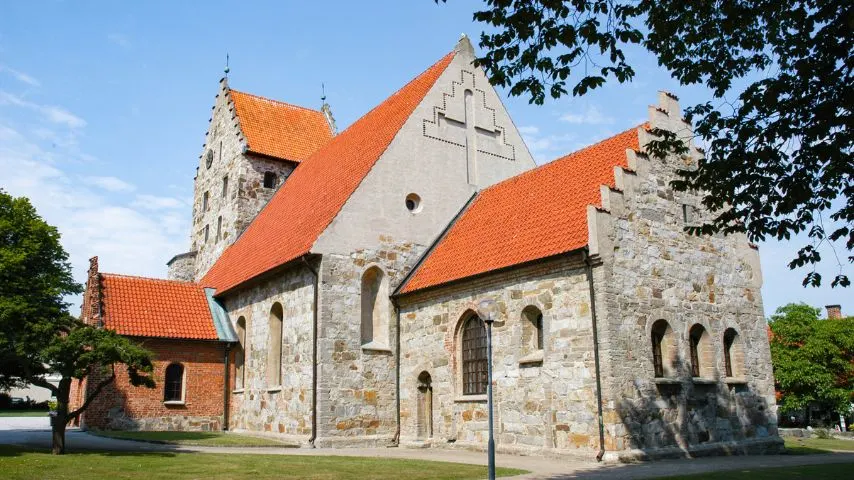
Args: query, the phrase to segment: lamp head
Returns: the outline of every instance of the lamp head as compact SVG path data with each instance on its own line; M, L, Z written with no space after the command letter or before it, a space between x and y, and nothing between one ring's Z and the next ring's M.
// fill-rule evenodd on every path
M497 315L498 310L498 306L494 299L490 298L483 298L478 304L478 313L482 320L487 323L491 323L494 322Z

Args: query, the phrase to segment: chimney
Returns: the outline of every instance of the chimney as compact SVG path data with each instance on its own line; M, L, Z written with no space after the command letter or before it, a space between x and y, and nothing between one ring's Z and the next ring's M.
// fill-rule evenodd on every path
M843 318L841 309L841 305L836 304L834 305L827 305L826 308L827 315L827 319L841 319Z

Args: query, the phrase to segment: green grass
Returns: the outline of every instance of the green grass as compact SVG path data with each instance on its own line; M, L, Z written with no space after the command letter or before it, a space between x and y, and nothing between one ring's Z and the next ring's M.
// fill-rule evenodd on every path
M0 417L47 417L48 413L48 410L0 410Z
M854 451L854 440L826 439L812 438L784 437L785 445L788 453L799 455L828 453L832 451Z
M256 479L308 479L312 480L363 479L450 480L481 479L486 477L486 467L451 463L395 459L319 456L179 453L72 453L56 457L49 453L0 444L0 478L7 480L38 478L44 480L83 478L87 480L110 479L176 480L181 479L229 479L250 477ZM496 472L500 477L528 473L520 470L499 468Z
M213 446L241 447L284 447L293 446L274 439L240 434L217 432L190 432L148 431L93 431L89 433L101 436L120 439L145 441L178 445Z
M741 470L726 471L684 476L662 477L671 480L679 479L692 480L756 480L799 479L848 480L852 478L852 471L854 471L854 464L848 463L840 463L838 464L829 464L805 466L796 466L776 468L760 468Z

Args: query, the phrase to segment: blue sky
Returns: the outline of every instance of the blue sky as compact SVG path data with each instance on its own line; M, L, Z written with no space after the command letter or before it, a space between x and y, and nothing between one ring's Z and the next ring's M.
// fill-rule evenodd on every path
M471 22L471 13L483 3L460 0L437 6L432 0L389 1L263 2L5 2L0 20L0 186L15 195L27 195L47 220L60 228L78 280L83 281L88 257L99 254L103 271L164 277L168 258L188 249L193 178L226 54L230 53L230 85L234 88L305 106L319 108L322 82L340 128L345 127L451 49L462 32L476 40L482 26ZM504 100L538 162L544 162L642 122L659 88L677 93L684 106L707 99L705 89L681 87L645 52L632 50L629 57L638 74L630 85L611 84L582 98L565 98L536 107L517 97ZM804 272L790 272L784 265L802 242L767 242L761 245L766 314L789 301L805 301L817 306L842 302L844 312L854 308L850 289L805 289L799 285ZM820 271L829 282L837 268L830 261Z

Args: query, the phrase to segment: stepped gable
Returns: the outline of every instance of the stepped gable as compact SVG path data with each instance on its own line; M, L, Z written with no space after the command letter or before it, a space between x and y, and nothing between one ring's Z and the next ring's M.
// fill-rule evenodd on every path
M102 315L104 327L122 335L132 336L185 339L217 340L218 336L204 290L199 284L194 283L103 273L100 277L102 301Z
M289 104L234 90L229 88L228 94L234 106L234 111L241 130L245 138L248 151L253 153L299 163L309 157L333 138L332 130L323 112Z
M628 170L627 149L636 151L639 147L639 127L635 127L600 142L492 186L482 191L467 209L436 244L398 292L408 293L477 275L575 250L588 245L588 204L602 208L600 189L602 185L615 188L614 168L618 166Z
M419 104L454 57L451 52L327 143L299 166L235 243L227 249L201 281L203 285L215 288L218 295L254 277L309 253L316 240L332 221Z

